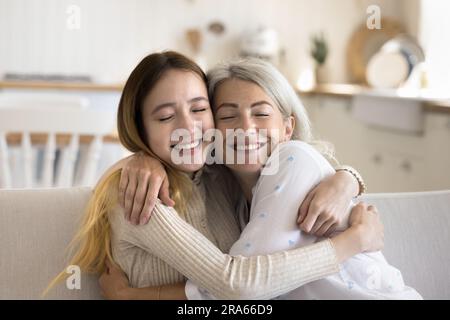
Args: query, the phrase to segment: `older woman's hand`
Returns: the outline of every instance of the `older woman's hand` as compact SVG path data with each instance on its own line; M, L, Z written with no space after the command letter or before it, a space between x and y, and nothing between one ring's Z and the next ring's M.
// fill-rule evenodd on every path
M175 206L174 201L170 198L169 191L169 181L164 167L159 160L140 152L130 157L123 167L119 185L119 196L120 202L125 212L125 218L135 225L147 223L155 206L158 196L165 205L170 206Z
M108 260L106 263L106 269L99 279L99 284L102 296L110 300L120 300L127 299L127 291L130 287L128 279L124 272L119 268L114 265Z
M352 198L358 194L359 188L359 184L352 174L345 171L339 171L335 174L325 179L311 191L309 193L301 205L299 212L298 224L301 230L307 233L313 234L317 236L328 236L337 229L345 228L348 216L348 211Z

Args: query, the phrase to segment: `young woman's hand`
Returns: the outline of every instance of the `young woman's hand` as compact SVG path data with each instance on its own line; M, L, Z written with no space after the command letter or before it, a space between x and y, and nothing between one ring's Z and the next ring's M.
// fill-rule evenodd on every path
M362 252L368 252L377 251L381 250L384 246L384 227L381 221L381 219L375 206L369 205L361 202L353 208L350 216L349 221L350 229L355 229L360 233L361 239L361 248Z
M155 206L156 200L159 197L162 202L168 206L175 206L174 201L170 198L169 191L169 181L164 167L159 160L153 158L143 153L139 152L129 158L123 167L119 185L119 196L120 202L124 210L126 219L135 225L147 223Z
M165 285L137 288L130 287L129 281L125 273L121 269L114 265L107 259L105 272L99 277L99 284L102 296L109 300L186 300L185 287L186 283L185 281L177 283Z
M106 263L106 269L104 273L100 276L99 280L99 284L102 296L109 300L120 300L127 299L127 292L130 288L129 282L127 277L123 271L119 268L115 266L108 260Z
M338 264L357 254L364 252L380 251L384 245L384 229L379 214L374 206L369 206L364 203L360 203L352 209L349 221L350 227L345 231L334 236L330 239L335 249L338 262Z
M351 174L345 171L339 171L335 174L325 179L313 189L309 193L301 205L299 211L298 223L301 230L305 232L318 236L327 236L331 234L338 228L343 228L347 220L348 209L352 198L358 194L359 188L359 183Z

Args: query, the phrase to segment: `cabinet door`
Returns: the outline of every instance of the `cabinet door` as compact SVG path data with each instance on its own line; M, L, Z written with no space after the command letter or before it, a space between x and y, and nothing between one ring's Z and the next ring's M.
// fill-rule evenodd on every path
M425 118L425 130L423 134L412 134L364 124L352 116L350 99L321 96L315 100L309 100L305 104L311 116L315 137L331 142L335 145L337 159L342 163L354 166L363 176L370 192L402 192L446 189L450 189L450 115L446 114L426 113Z
M351 117L351 112L350 99L329 97L320 97L312 106L308 106L309 113L315 115L311 119L312 123L313 133L316 139L323 140L330 142L335 146L336 154L340 162L351 161L356 161L358 155L357 151L361 146L360 134L363 127Z
M438 190L445 189L450 190L450 113L429 113L426 118L425 125L425 135L426 147L420 151L426 155L425 172L426 170L426 184L427 190Z

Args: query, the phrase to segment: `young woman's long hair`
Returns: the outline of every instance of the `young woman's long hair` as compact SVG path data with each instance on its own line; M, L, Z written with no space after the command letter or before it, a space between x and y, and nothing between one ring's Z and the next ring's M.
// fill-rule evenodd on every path
M176 203L175 207L179 213L184 213L188 199L192 190L192 182L188 177L161 160L149 148L142 116L144 99L167 70L176 69L196 73L206 83L206 75L196 63L181 54L171 51L150 54L141 61L132 72L127 81L123 90L119 104L117 119L118 133L121 142L130 152L144 152L161 161L165 166L168 175L172 197ZM108 213L118 203L118 187L121 170L119 169L112 173L97 185L89 202L79 230L69 247L76 252L68 265L78 265L83 273L102 273L105 269L105 262L107 258L113 261L110 244L111 234ZM44 292L44 296L54 285L68 277L64 269L60 274L55 277Z

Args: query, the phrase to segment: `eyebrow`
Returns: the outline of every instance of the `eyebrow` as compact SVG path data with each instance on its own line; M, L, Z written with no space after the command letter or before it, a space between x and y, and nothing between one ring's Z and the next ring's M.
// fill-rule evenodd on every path
M272 104L267 101L263 100L256 102L251 105L251 108L254 107L261 105L266 104L272 107Z
M219 105L216 110L217 112L220 108L225 107L229 107L238 108L238 105L234 103L223 103Z
M216 110L217 111L222 107L229 107L238 108L238 104L234 103L223 103L219 105ZM259 101L252 104L251 105L250 107L252 108L261 105L266 104L270 106L273 106L270 103L264 100Z
M162 109L169 107L174 107L176 106L176 102L169 102L158 105L152 112L153 115ZM200 101L207 101L208 103L208 99L206 97L200 96L198 97L193 98L189 100L188 99L188 103L192 103Z

